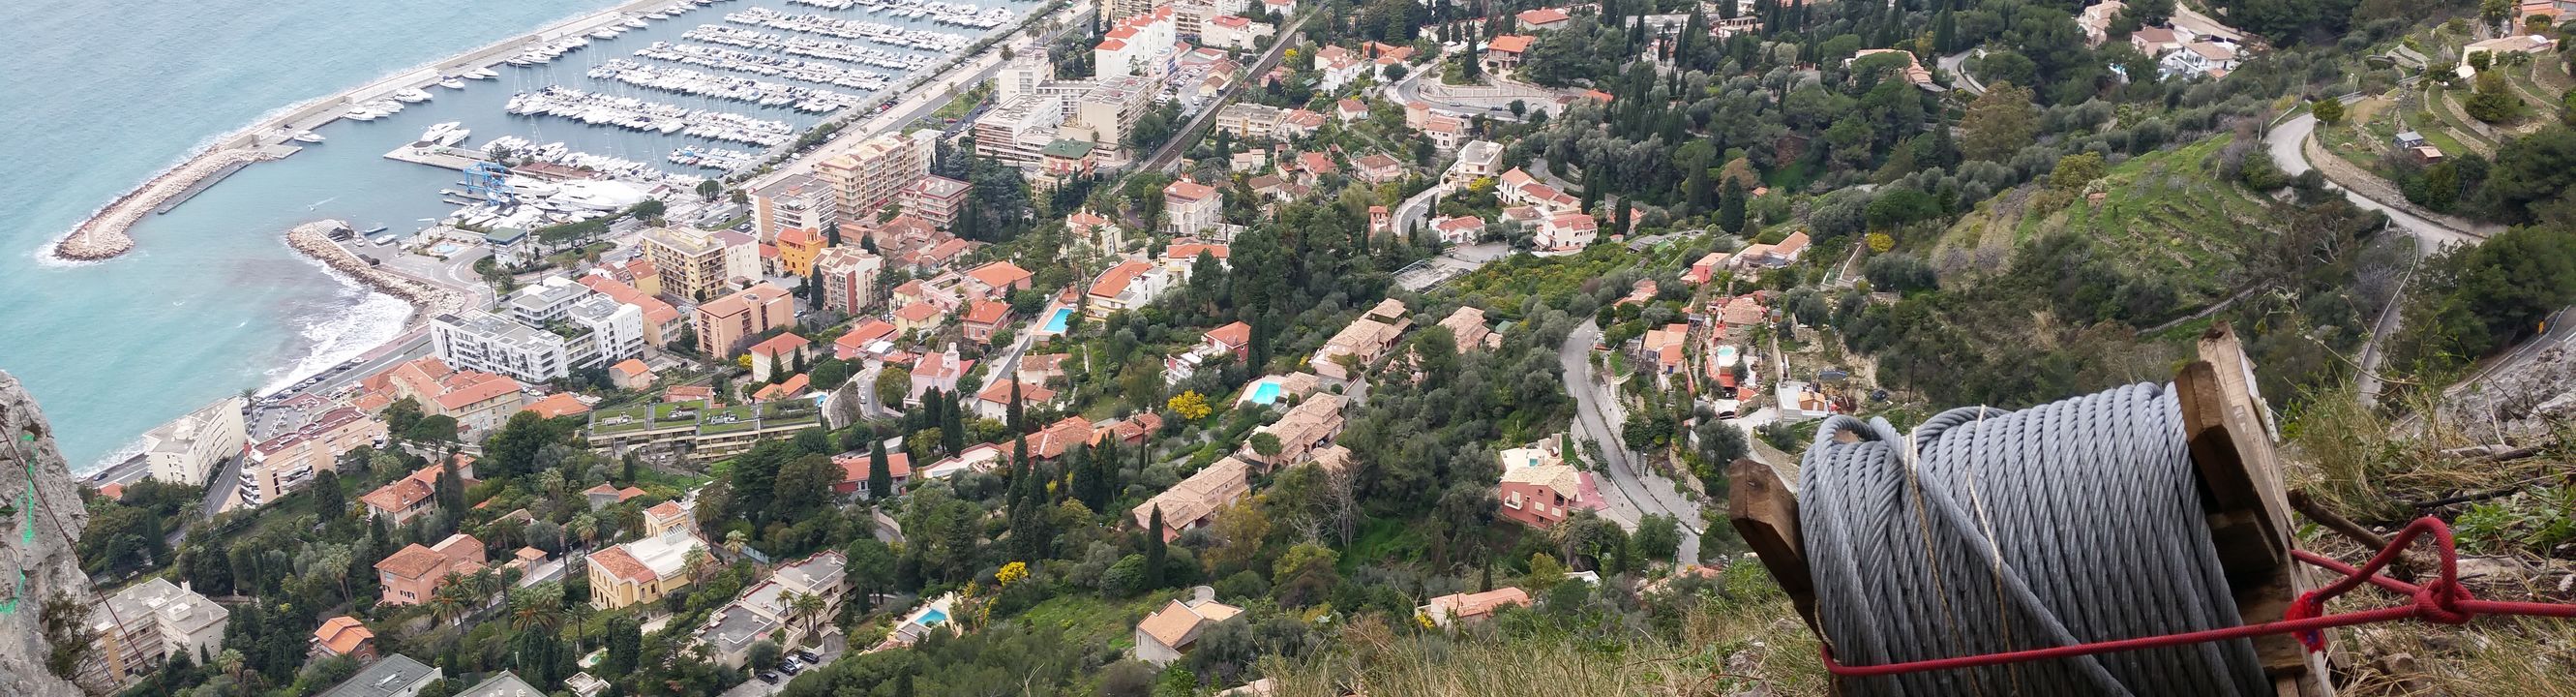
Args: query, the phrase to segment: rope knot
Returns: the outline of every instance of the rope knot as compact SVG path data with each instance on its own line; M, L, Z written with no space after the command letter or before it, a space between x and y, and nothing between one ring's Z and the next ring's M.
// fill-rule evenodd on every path
M2322 616L2322 599L2318 597L2318 591L2313 590L2300 594L2284 613L2284 621L2302 620ZM2295 636L2310 653L2321 652L2326 648L2326 639L2323 630L2296 631Z
M2447 579L2437 579L2421 586L2413 595L2418 616L2425 620L2438 623L2456 625L2465 624L2475 617L2474 613L2460 608L2459 603L2473 599L2472 595L2455 581Z

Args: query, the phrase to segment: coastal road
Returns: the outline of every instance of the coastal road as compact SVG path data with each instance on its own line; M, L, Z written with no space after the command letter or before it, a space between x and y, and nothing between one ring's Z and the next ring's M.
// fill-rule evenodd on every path
M1632 465L1633 454L1621 443L1603 408L1613 398L1595 379L1589 359L1591 348L1600 340L1600 331L1595 322L1587 321L1569 334L1559 351L1564 385L1577 402L1578 415L1574 425L1578 440L1590 440L1598 444L1602 471L1608 474L1612 484L1605 492L1614 491L1639 512L1671 515L1678 520L1682 538L1677 563L1689 564L1698 563L1702 520L1698 504L1680 494L1675 483L1652 472L1638 472Z

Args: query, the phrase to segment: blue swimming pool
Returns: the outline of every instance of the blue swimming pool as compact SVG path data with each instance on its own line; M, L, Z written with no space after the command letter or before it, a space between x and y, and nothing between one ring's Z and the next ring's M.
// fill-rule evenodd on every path
M1278 382L1271 380L1266 380L1255 385L1250 399L1257 403L1266 405L1273 404L1281 392L1281 387Z
M1072 308L1058 308L1042 329L1047 332L1060 334L1066 331L1069 319L1073 312Z
M934 608L928 610L921 615L918 622L925 627L933 627L945 622L948 618L947 614L943 611Z

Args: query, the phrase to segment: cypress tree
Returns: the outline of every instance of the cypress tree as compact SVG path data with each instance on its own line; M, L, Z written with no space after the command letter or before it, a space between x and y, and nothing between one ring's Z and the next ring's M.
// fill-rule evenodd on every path
M1741 234L1746 224L1746 202L1747 194L1734 179L1730 178L1721 183L1718 196L1718 226L1729 234Z
M870 469L867 479L869 498L874 499L893 496L894 485L887 454L883 441L871 437Z
M1167 555L1166 543L1164 539L1165 524L1161 507L1157 505L1152 511L1145 541L1145 576L1146 586L1151 589L1163 588Z

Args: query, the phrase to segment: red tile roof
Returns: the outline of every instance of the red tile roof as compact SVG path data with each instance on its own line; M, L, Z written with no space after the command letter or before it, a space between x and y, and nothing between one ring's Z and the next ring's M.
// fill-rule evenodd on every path
M1164 192L1168 197L1192 201L1205 200L1216 195L1215 190L1211 187L1187 180L1178 180L1167 186Z
M1522 53L1528 50L1534 37L1523 35L1505 35L1493 38L1488 44L1488 50L1510 53Z
M812 341L792 332L786 332L752 346L749 351L755 355L774 357L805 348Z
M1249 341L1250 326L1246 322L1238 321L1205 332L1204 336L1208 339L1229 348L1235 348L1247 345Z
M994 325L1005 321L1009 314L1009 306L1004 303L989 301L977 301L970 306L963 320L969 323L985 325Z
M521 411L532 411L546 418L550 418L587 413L591 408L582 402L572 393L565 392L552 395L523 407Z
M1091 296L1114 299L1124 292L1137 278L1154 267L1146 262L1130 260L1117 265L1103 273L1099 279L1092 284L1088 292Z
M871 457L865 453L848 453L833 458L834 463L842 468L844 473L843 483L864 482L870 474ZM908 453L898 453L887 454L887 461L890 476L897 479L909 477L913 471Z
M1027 283L1032 277L1031 273L1007 261L996 261L978 267L968 272L968 276L989 287L996 288L1004 288Z
M612 576L642 583L654 580L655 576L650 569L620 546L609 546L588 556L588 563L600 566Z
M338 616L325 621L314 633L316 642L334 654L346 656L356 651L365 643L373 639L375 635L358 620L348 616Z

